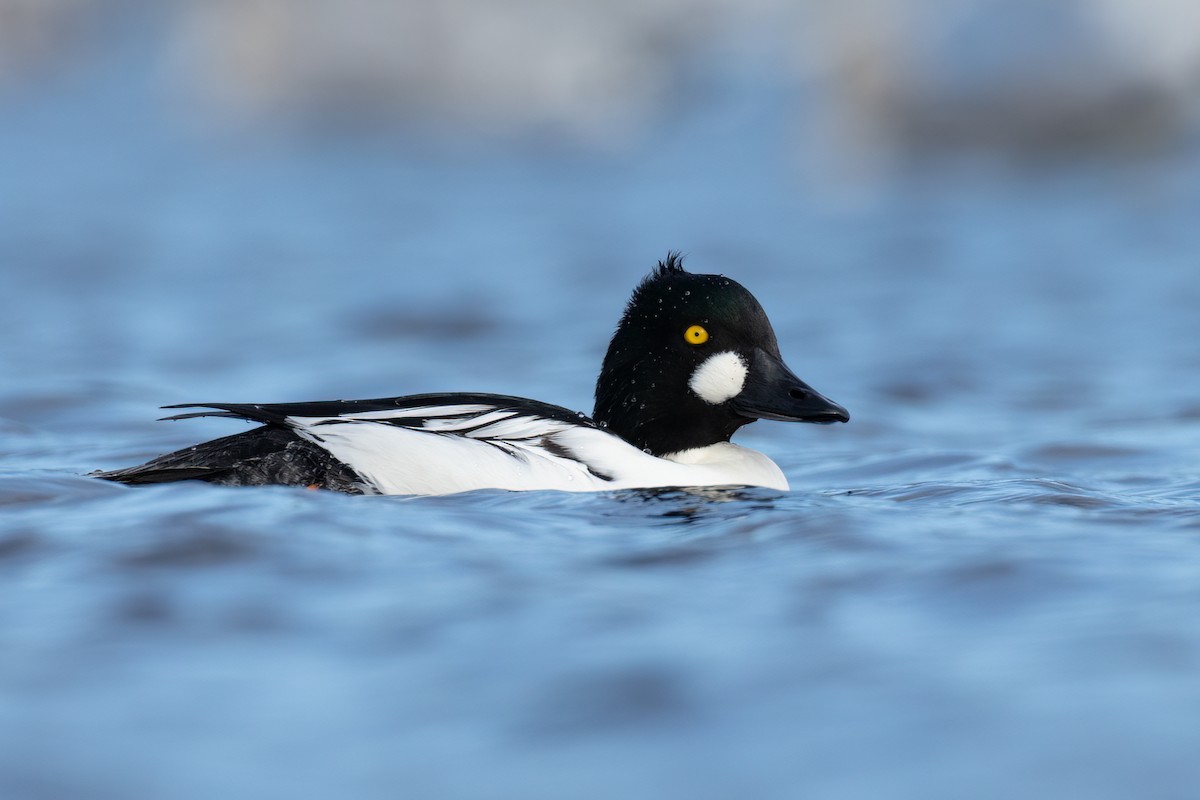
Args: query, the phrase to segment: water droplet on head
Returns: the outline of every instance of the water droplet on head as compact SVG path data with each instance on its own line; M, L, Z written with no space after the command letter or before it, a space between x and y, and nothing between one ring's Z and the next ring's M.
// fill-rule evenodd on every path
M690 290L685 290L684 293L685 296L690 296Z

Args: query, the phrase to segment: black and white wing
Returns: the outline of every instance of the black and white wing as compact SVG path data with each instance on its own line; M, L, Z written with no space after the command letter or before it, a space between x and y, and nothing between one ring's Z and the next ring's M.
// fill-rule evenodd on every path
M767 456L726 442L661 458L645 453L576 412L525 398L486 394L431 394L369 400L257 405L229 404L195 404L170 408L203 408L207 410L176 415L167 419L215 416L241 418L288 430L358 476L363 490L386 494L439 495L483 489L587 491L661 487L712 486L761 486L787 490L787 480Z
M209 409L167 417L175 420L207 415L233 417L286 427L322 449L357 473L369 487L382 494L443 494L486 488L519 490L548 489L583 491L612 488L617 476L612 472L613 456L631 455L638 461L649 457L601 429L585 416L560 407L522 398L485 394L436 394L368 400L278 404L202 404L170 407Z

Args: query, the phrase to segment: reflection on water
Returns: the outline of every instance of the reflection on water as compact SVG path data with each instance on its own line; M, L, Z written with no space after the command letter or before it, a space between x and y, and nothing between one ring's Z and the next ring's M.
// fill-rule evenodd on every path
M1200 741L1200 620L1199 320L1200 162L1193 146L1002 167L994 160L924 154L846 206L839 186L799 177L794 132L795 86L755 60L713 60L686 102L617 152L493 142L482 150L412 134L209 140L163 108L139 38L99 65L0 105L0 547L0 792L3 797L828 797L1191 796ZM661 491L587 495L481 493L439 498L367 498L276 488L245 490L179 484L134 490L81 476L239 429L231 420L153 423L160 403L283 401L468 389L525 395L587 411L602 351L630 288L668 248L684 248L694 270L728 272L763 299L789 364L851 409L855 422L835 428L757 422L738 437L778 460L794 490Z

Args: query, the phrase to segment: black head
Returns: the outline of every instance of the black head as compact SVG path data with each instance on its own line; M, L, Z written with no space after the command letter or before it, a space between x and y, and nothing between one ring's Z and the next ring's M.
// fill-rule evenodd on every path
M679 254L671 252L634 291L610 343L596 387L595 420L634 445L659 456L729 440L738 428L759 418L822 423L849 421L847 411L805 385L783 363L772 327L756 298L738 283L720 275L696 275L683 270Z

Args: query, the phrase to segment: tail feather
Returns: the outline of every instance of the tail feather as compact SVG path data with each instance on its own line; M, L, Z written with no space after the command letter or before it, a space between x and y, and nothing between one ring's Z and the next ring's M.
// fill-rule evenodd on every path
M161 483L185 480L200 480L221 485L239 486L277 484L316 487L361 494L366 488L361 477L349 467L318 446L301 438L289 429L272 425L265 425L249 431L209 441L160 456L141 465L92 474L96 477L132 485ZM236 416L225 411L224 416Z
M244 418L244 416L227 411L209 411L192 412L172 415L159 418L159 421L176 421L196 418L207 417ZM162 408L169 408L186 407L188 406L165 406Z
M185 467L174 468L168 467L155 467L150 463L117 470L92 472L90 476L131 485L141 485L191 480L202 480L211 482L222 475L229 474L229 468Z

